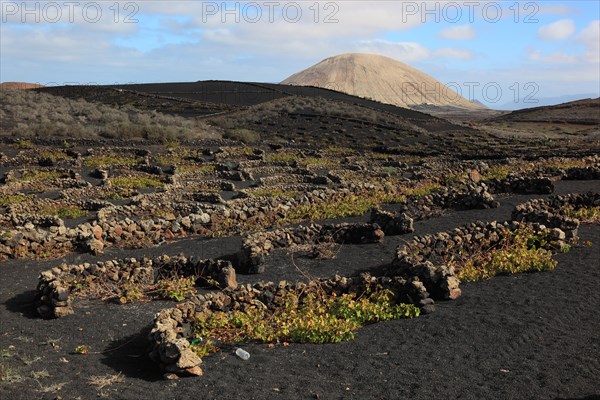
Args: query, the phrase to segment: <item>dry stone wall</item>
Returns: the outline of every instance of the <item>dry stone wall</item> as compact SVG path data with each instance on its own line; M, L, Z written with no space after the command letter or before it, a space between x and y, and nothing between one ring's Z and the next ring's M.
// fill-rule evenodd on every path
M73 265L62 265L42 272L39 277L36 299L36 309L39 315L45 318L59 318L73 313L72 303L74 292L81 291L87 293L104 295L109 294L116 296L120 294L126 295L127 287L140 291L166 277L194 277L204 282L215 281L221 289L233 289L237 287L237 283L235 271L230 262L223 260L202 259L188 258L184 256L170 257L166 255L152 259L144 258L140 259L130 258Z
M243 311L249 308L260 307L272 311L281 304L287 293L292 291L306 295L317 292L321 294L330 295L334 293L338 296L345 293L360 294L366 291L368 287L373 288L379 286L390 290L394 293L396 302L411 303L428 298L423 286L418 280L407 280L402 278L374 277L364 274L358 277L335 277L331 279L317 281L293 283L282 281L278 283L268 282L260 282L253 285L241 285L235 289L195 296L189 301L157 313L148 336L150 358L159 364L164 371L182 376L200 376L203 372L200 367L202 361L193 351L190 346L194 338L194 327L198 319L205 318L215 312Z
M336 243L341 244L354 244L377 243L383 241L384 233L377 224L365 223L342 223L340 224L329 224L323 225L315 224L255 233L248 236L244 239L241 251L235 257L234 265L241 271L247 273L260 273L264 272L265 257L269 255L272 250L290 248L294 246L300 246L308 244Z

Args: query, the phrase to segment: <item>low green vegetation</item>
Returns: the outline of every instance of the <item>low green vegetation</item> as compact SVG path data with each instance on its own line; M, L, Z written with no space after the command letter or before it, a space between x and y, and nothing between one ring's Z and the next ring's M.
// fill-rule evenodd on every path
M215 165L205 164L203 165L180 165L177 167L177 171L181 173L197 173L204 174L211 173L215 171Z
M583 159L576 159L560 160L552 159L550 160L540 161L539 165L545 168L570 169L568 168L584 168L588 166L595 164L589 160Z
M222 152L224 153L219 153L219 155L226 154L224 155L242 156L246 156L254 154L254 150L252 147L246 146L232 146L228 147L221 147Z
M336 156L347 156L355 153L357 152L353 149L348 147L336 146L329 146L325 151L330 154Z
M155 298L178 301L181 301L196 293L196 283L197 277L193 276L187 277L176 275L160 278L155 284L150 285L128 282L122 286L116 296L121 304L143 301L153 297Z
M223 135L224 138L227 139L239 141L248 144L254 144L259 142L260 138L260 133L247 129L231 129L225 131Z
M465 172L461 173L450 173L443 176L442 175L441 182L442 184L447 187L455 187L459 185L463 182L468 178L468 174Z
M96 167L104 167L116 165L135 165L140 161L135 157L123 155L119 155L114 153L103 155L93 155L86 158L83 163L84 166L93 168Z
M169 144L164 144L165 148L168 152L156 155L152 157L155 162L159 165L167 166L172 165L177 165L184 164L186 161L199 159L200 155L197 150L184 147L177 147L178 140Z
M26 182L31 182L48 181L58 179L64 179L69 177L69 173L50 170L44 170L31 169L24 171L19 181Z
M305 167L322 167L322 168L334 166L339 165L339 160L334 159L326 157L320 157L322 158L314 157L307 157L303 158L297 159L298 165Z
M392 302L393 294L390 290L378 289L374 291L358 296L354 294L344 294L339 296L316 293L303 294L297 291L290 291L279 301L275 310L271 312L263 307L252 307L247 311L217 312L198 318L195 324L195 334L196 340L192 341L192 347L201 357L216 350L220 344L230 344L245 341L315 343L335 343L354 339L356 330L367 324L394 319L418 317L420 310L416 306Z
M155 162L159 165L163 166L178 165L184 162L185 159L183 154L164 154L163 155L159 155L154 157Z
M132 189L155 188L162 188L166 185L158 179L150 177L142 176L132 176L130 177L119 177L109 178L109 180L114 187L122 189Z
M125 280L115 283L110 281L95 279L91 285L89 279L74 278L68 282L69 289L73 295L95 298L115 300L122 304L148 301L152 299L161 299L177 301L181 301L197 293L196 287L196 283L199 278L196 276L184 276L174 273L167 276L159 276L154 283L142 282L138 282L131 280Z
M20 149L29 149L33 147L33 144L31 140L27 139L21 139L14 143L14 146Z
M135 192L131 190L125 189L114 188L101 195L100 198L102 199L119 201L120 200L124 200L135 195Z
M410 187L406 187L402 189L402 193L406 196L424 196L432 193L443 188L441 185L435 182L429 181L422 181L424 182L419 182L414 185Z
M57 204L53 204L51 205L47 205L42 207L38 212L42 215L47 215L56 216L62 219L74 219L86 216L90 213L89 212L80 208L80 207L73 205L68 205L64 206Z
M51 150L47 149L42 151L37 154L38 159L49 159L55 162L62 160L66 160L70 158L64 151L58 150Z
M291 222L298 222L304 220L317 220L335 218L339 218L362 215L375 205L373 201L352 195L345 198L336 200L329 202L314 202L308 205L299 206L294 208L286 214L286 218Z
M166 299L177 301L181 301L190 296L196 293L195 283L197 278L195 277L183 277L175 276L168 278L159 280L154 289L159 297Z
M494 179L499 180L503 180L507 178L510 172L510 167L503 165L495 165L490 167L483 171L481 178L485 181L486 180L490 180Z
M255 196L273 197L292 198L300 194L301 192L297 190L287 190L280 188L259 188L251 191L250 193Z
M13 367L14 361L17 356L14 352L9 349L0 349L0 382L3 386L20 382L24 380L25 378L19 368Z
M4 207L8 207L8 206L20 204L31 201L32 197L19 193L15 194L6 194L0 195L0 206Z
M167 150L174 150L179 148L181 144L179 140L170 138L166 138L162 140L163 144L163 147Z
M368 152L366 155L366 157L371 158L377 160L388 160L393 158L393 156L389 154L384 153L372 152Z
M372 208L384 204L400 203L406 201L406 196L402 194L379 191L371 191L360 194L350 194L341 198L314 202L309 204L296 207L286 213L286 219L290 222L298 222L304 220L316 220L336 218L340 218L363 215Z
M549 248L548 234L535 232L531 227L523 227L509 234L496 247L474 254L464 261L448 263L457 269L459 279L466 281L478 281L488 279L498 275L503 275L527 272L546 271L554 270L558 262L552 258L553 253ZM570 246L566 245L560 250L565 252L570 250Z
M576 208L572 206L565 206L561 211L562 214L572 218L575 218L585 223L596 223L600 222L600 206L592 207L582 207Z
M265 157L265 161L266 161L274 163L289 163L298 159L298 155L291 153L287 153L284 152L280 153L271 153L266 155Z

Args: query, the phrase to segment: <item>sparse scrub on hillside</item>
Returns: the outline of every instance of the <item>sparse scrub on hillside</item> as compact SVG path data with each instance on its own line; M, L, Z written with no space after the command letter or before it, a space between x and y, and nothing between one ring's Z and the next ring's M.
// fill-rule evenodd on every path
M240 141L247 144L252 144L256 143L260 140L260 136L257 132L247 129L232 129L226 131L223 135L224 138L233 140Z
M60 137L91 138L98 137L128 139L138 138L143 139L172 141L178 139L213 137L217 134L200 121L155 112L142 111L128 107L112 107L107 105L89 102L82 99L74 100L42 93L27 91L2 91L0 95L0 108L3 121L3 134L21 137Z
M212 118L212 122L223 129L240 131L244 127L253 126L254 123L274 118L282 114L300 114L329 116L355 120L361 120L373 123L384 124L400 128L414 128L414 126L403 119L390 114L378 112L372 109L329 99L317 97L291 96L284 98L278 99L250 107L248 109Z

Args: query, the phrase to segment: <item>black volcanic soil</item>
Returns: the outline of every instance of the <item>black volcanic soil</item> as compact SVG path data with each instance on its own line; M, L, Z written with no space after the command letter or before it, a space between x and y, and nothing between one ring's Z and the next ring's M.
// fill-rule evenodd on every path
M480 113L448 112L434 113L437 117L415 110L403 108L322 88L260 83L225 81L200 81L194 82L137 84L111 86L74 86L48 87L36 90L59 96L142 110L155 110L188 118L199 118L227 133L232 130L250 130L255 137L254 142L301 146L333 145L356 148L373 148L401 154L426 155L454 155L473 159L485 155L492 158L549 154L584 153L600 149L596 100L546 108L519 111L493 119L486 119L498 113L484 110ZM277 108L282 101L315 103L302 112L289 112Z
M498 120L528 122L550 122L567 123L587 125L596 125L600 124L600 98L595 99L587 99L570 102L552 106L536 107L518 110L495 118Z
M560 141L567 143L575 139L587 143L585 146L596 147L600 144L600 98L581 100L550 106L527 108L507 113L482 121L478 121L470 125L501 137L515 137L539 139ZM465 119L476 120L470 116L464 116Z
M204 359L204 377L165 381L155 365L145 357L144 329L149 325L155 312L174 303L160 302L120 305L84 300L75 301L75 315L58 320L42 320L35 316L31 303L39 272L58 264L60 260L44 262L13 260L0 264L0 344L2 363L10 367L16 382L1 384L1 399L88 399L100 397L120 399L439 399L597 399L600 394L600 313L600 264L600 225L585 225L580 230L581 240L593 242L592 247L575 247L570 253L557 255L558 268L551 272L499 277L480 283L461 285L464 295L454 302L438 303L435 313L413 319L381 323L362 328L354 341L331 345L292 344L270 348L265 344L243 344L252 356L246 363L237 358L230 348ZM380 245L342 246L337 259L316 261L296 260L302 269L315 276L327 276L371 269L391 260L395 246L406 237L389 237ZM512 196L499 199L502 205L499 209L450 212L440 217L415 224L417 235L453 228L476 219L507 219L514 205L536 196ZM207 257L228 253L239 247L239 238L214 240L188 240L175 242L156 249L130 250L109 249L103 258L121 256L181 252ZM266 275L239 276L240 281L298 279L300 274L283 253L276 253L269 262ZM557 194L600 189L600 181L586 182L557 182ZM90 383L91 377L121 374L123 380L100 389ZM94 260L94 256L73 254L63 258L68 262ZM92 355L76 355L73 351L77 345L89 345Z

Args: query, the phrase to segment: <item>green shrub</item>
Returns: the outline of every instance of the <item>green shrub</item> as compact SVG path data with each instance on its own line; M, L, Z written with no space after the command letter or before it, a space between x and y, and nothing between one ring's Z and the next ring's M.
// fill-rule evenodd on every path
M0 195L0 206L5 207L12 205L20 204L31 201L31 197L20 193L16 193L18 194L8 194Z
M354 332L362 326L370 323L395 319L417 317L420 312L419 308L405 304L397 304L392 301L393 294L390 290L378 289L373 292L358 296L354 294L345 294L340 296L311 293L303 295L295 291L288 292L278 303L273 312L261 307L252 308L248 311L217 312L198 318L195 322L195 334L196 340L192 341L192 346L201 357L216 349L218 343L234 343L243 341L316 343L335 343L354 339Z
M490 180L495 179L500 181L506 179L510 173L510 169L508 166L500 165L494 165L484 170L482 176L482 180Z
M326 157L319 158L317 157L307 157L298 159L298 165L306 167L323 167L334 166L339 165L340 162L339 159L333 159Z
M93 155L86 158L83 163L84 166L92 168L99 167L104 167L116 165L136 165L139 161L137 158L129 156L122 155L118 155L114 153L104 155Z
M14 143L15 147L22 149L29 149L33 147L33 144L31 140L27 139L20 139L22 140L18 140L15 144Z
M286 213L286 219L292 222L298 222L304 220L318 220L325 219L340 218L363 215L368 212L371 208L385 204L400 203L406 201L406 195L397 193L391 193L375 190L359 194L352 194L336 199L327 199L323 201L318 201L305 205L295 207Z
M186 173L211 173L215 171L215 166L213 165L205 164L203 165L179 165L177 168L177 172Z
M82 209L73 205L69 206L51 205L47 205L49 206L42 207L39 211L40 214L45 215L51 215L56 216L62 219L74 219L89 215L88 211Z
M432 193L442 188L442 186L437 183L429 181L425 181L421 182L418 182L413 186L402 189L402 193L407 196L424 196Z
M538 233L528 226L512 232L506 236L498 246L482 251L471 256L465 261L448 263L457 269L459 279L467 281L479 281L499 275L505 275L525 272L546 271L553 270L558 263L552 258L553 252L548 248L548 237L546 232ZM569 247L565 247L562 251L568 251Z
M275 197L292 198L300 194L302 192L295 190L287 190L279 188L261 188L250 191L250 193L254 196Z
M265 161L271 162L282 163L289 163L293 161L297 160L298 156L296 154L290 153L270 153L272 154L267 154L265 157Z
M184 300L187 297L196 293L195 283L196 281L196 277L185 277L176 276L159 280L155 287L154 291L162 298L171 300L180 301Z
M131 177L119 177L109 178L109 180L114 187L122 189L131 189L154 188L162 188L166 185L158 179L150 177L138 176L133 176Z
M38 159L41 159L46 158L51 160L54 162L62 160L66 160L70 158L62 151L50 150L43 150L37 154Z
M576 208L570 205L568 205L561 210L561 214L565 215L572 218L575 218L585 223L596 223L600 222L600 206L590 207L582 207Z
M70 176L66 173L55 171L37 170L31 169L24 172L19 180L25 182L30 182L47 181L51 180L68 178Z

